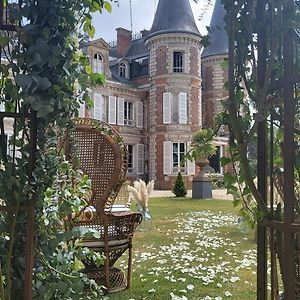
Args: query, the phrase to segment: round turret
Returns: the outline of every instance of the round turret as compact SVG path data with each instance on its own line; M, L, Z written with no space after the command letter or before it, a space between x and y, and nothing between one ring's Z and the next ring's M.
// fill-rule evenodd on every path
M187 162L184 167L180 165L181 159L188 150L189 145L193 133L201 127L201 54L201 37L194 19L189 0L160 0L157 9L153 24L145 43L150 52L149 74L150 78L149 117L149 140L150 166L149 177L157 182L156 188L165 189L171 189L179 171L181 172L188 186L191 188L192 176L195 172L195 167L193 163Z
M222 101L228 97L228 92L225 90L224 85L227 81L228 76L227 69L223 67L223 61L228 55L228 38L225 26L224 18L225 12L224 7L220 0L216 0L210 24L210 45L202 51L202 56L203 96L202 100L203 120L203 127L213 127L214 116L223 110Z

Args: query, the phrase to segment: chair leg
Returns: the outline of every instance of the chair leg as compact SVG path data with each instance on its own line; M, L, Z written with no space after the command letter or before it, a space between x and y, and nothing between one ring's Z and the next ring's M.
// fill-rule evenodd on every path
M110 288L109 270L109 254L108 252L106 253L105 254L104 270L105 274L105 281L106 293L108 293Z
M129 246L128 263L127 281L127 289L129 289L131 285L132 269L132 240L130 237Z

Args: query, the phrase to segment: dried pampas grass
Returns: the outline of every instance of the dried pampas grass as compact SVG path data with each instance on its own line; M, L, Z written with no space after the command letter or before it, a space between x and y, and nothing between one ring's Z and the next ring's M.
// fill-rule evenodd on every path
M146 186L146 183L142 180L141 179L138 181L134 181L133 186L128 185L128 191L130 192L131 196L134 200L141 208L145 210L147 208L150 194L151 194L154 188L154 180L150 181Z

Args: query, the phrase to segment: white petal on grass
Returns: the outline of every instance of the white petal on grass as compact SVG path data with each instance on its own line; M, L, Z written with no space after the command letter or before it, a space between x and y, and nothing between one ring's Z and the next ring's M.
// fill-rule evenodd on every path
M235 282L241 279L237 276L232 276L230 279L231 284L232 283L236 283Z
M229 291L225 291L224 295L227 297L231 297L232 295Z

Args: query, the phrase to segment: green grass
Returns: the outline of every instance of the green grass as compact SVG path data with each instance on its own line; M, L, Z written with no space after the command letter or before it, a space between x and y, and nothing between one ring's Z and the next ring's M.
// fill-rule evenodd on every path
M255 245L252 232L242 230L243 226L238 223L237 209L233 209L231 201L221 200L201 200L166 198L155 198L150 200L150 210L153 218L151 230L136 232L134 239L134 254L132 286L130 290L109 295L110 300L148 299L152 300L185 299L192 299L219 300L223 299L248 300L256 298L256 278ZM126 259L120 262L121 268L126 269Z

